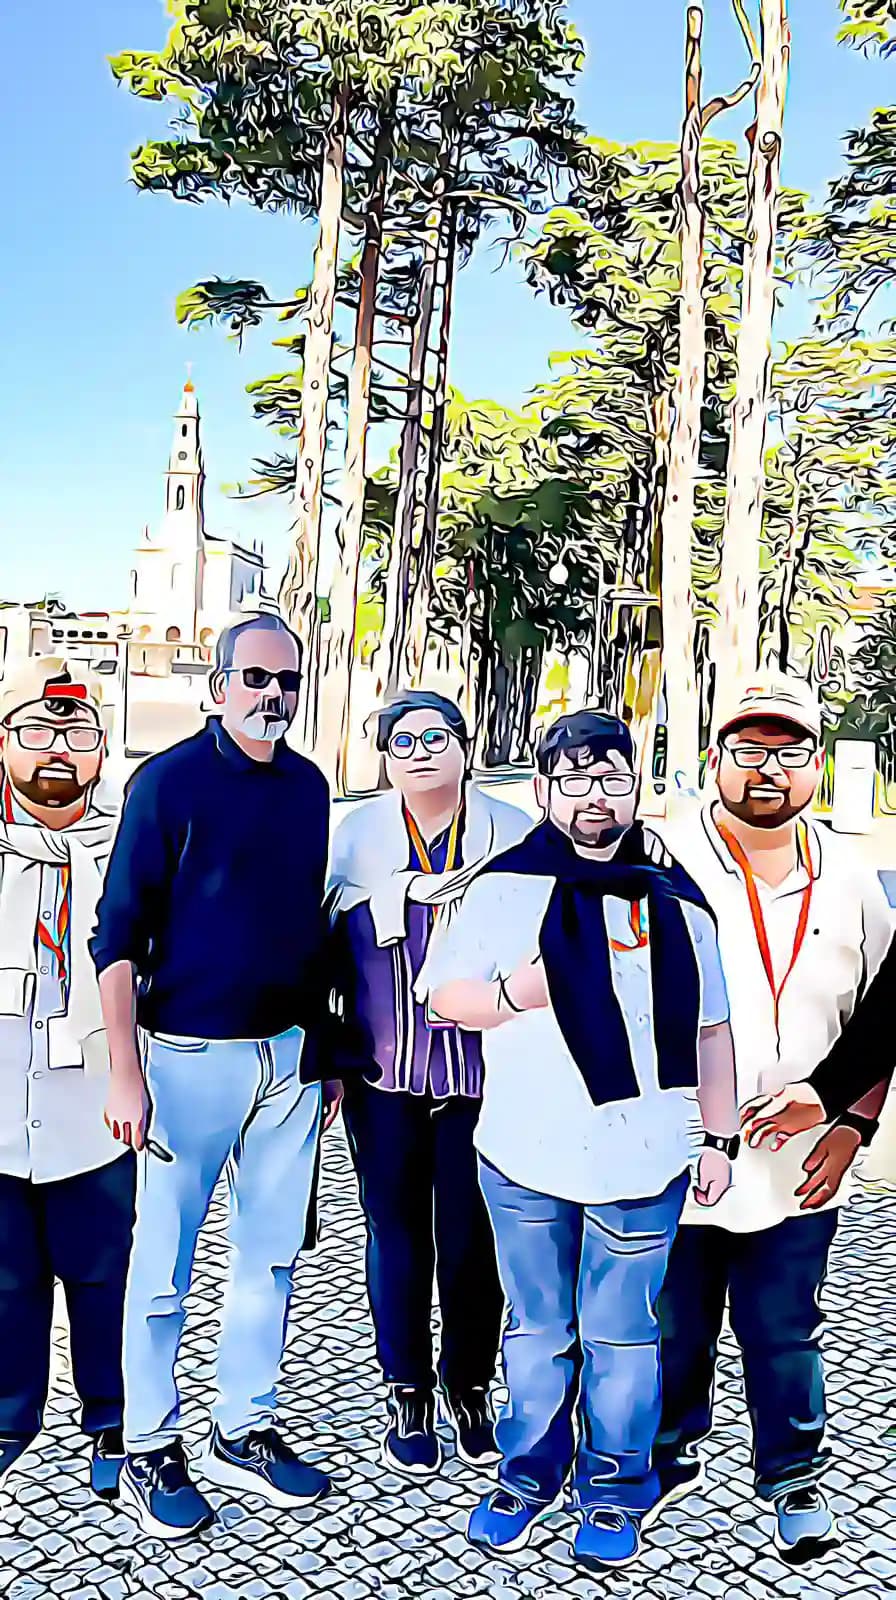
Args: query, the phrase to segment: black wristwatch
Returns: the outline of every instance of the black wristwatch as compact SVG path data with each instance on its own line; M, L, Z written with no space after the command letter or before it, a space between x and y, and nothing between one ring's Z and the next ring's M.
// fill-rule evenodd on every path
M857 1132L860 1136L861 1147L868 1148L879 1128L879 1121L852 1111L846 1111L839 1117L834 1125L847 1127Z
M728 1136L717 1135L704 1131L703 1143L705 1147L718 1150L727 1156L729 1160L734 1161L738 1154L741 1144L741 1138L739 1134Z

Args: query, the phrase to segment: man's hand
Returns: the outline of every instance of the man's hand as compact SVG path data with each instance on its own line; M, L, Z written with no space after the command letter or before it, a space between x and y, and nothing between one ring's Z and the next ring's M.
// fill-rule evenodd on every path
M546 1008L549 1004L549 993L543 959L540 955L516 968L504 984L504 993L513 1007L520 1011Z
M668 869L673 865L673 859L659 835L645 827L643 831L643 842L646 855L652 865Z
M113 1072L108 1093L104 1118L106 1124L115 1139L139 1152L144 1147L148 1112L148 1099L142 1072L138 1064L123 1071Z
M856 1130L843 1126L835 1126L826 1132L810 1152L803 1164L803 1170L808 1176L796 1191L801 1211L815 1211L835 1197L849 1168L861 1148L861 1137Z
M744 1138L753 1149L765 1146L777 1151L793 1136L823 1125L827 1119L821 1100L808 1082L788 1085L777 1094L756 1097L743 1107L741 1117Z
M694 1197L699 1206L710 1207L716 1205L730 1187L732 1182L732 1163L722 1151L711 1148L703 1149L699 1159L697 1175L694 1186Z
M322 1132L328 1131L337 1120L344 1096L344 1084L338 1080L329 1080L323 1084L323 1115Z

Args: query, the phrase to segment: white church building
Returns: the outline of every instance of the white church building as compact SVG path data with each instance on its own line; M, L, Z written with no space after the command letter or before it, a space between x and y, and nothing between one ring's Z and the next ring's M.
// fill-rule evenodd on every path
M269 608L273 604L264 593L264 556L256 542L246 545L210 534L205 526L204 501L205 480L198 401L192 381L186 383L174 421L174 432L165 482L165 512L156 530L146 527L135 557L127 617L135 643L179 645L183 650L211 648L218 633L238 612Z

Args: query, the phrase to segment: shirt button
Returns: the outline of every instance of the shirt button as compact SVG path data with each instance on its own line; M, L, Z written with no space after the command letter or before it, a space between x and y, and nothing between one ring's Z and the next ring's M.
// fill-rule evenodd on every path
M47 921L51 920L51 913L48 909L42 912L42 916L43 920Z
M40 967L40 975L49 975L49 968L45 965Z
M39 1129L42 1125L40 1120L33 1120L30 1126L34 1129Z
M33 1080L36 1080L42 1078L43 1074L39 1069L31 1074Z
M35 1021L35 1028L39 1030L43 1028L44 1025L42 1020L39 1019Z

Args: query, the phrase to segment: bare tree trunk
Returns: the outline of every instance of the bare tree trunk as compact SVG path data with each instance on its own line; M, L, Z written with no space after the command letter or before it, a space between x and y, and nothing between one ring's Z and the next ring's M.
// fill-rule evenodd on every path
M419 686L428 641L437 539L442 465L444 455L448 365L453 307L457 230L456 205L449 206L442 260L443 285L434 397L424 498L425 503L423 532L417 560L415 579L410 601L410 623L408 637L407 666L410 684Z
M303 362L302 393L297 450L295 497L295 535L280 593L280 610L300 635L304 648L303 689L299 717L306 743L315 743L320 642L317 581L322 512L330 370L338 267L338 250L344 191L349 89L343 85L336 93L326 139L322 177L318 242L315 253Z
M414 534L420 500L420 461L424 411L426 366L433 315L441 231L441 216L434 237L427 241L422 267L418 309L414 325L408 376L407 411L402 430L399 457L399 481L386 576L383 630L380 651L383 666L380 670L388 694L397 692L404 670L414 552Z
M799 474L799 460L802 453L802 439L797 444L793 495L787 550L777 611L777 654L779 671L789 673L791 661L791 633L794 605L801 575L804 568L812 533L812 519L808 516L801 534L800 527L802 509Z
M353 359L349 382L343 510L338 531L338 558L330 593L331 644L327 662L327 693L335 710L335 749L331 740L321 752L325 765L333 772L337 794L346 794L352 676L356 642L358 592L363 536L366 487L366 460L377 287L382 253L383 220L393 131L393 112L391 106L383 111L373 162L370 197L365 221L365 242L360 265L360 281Z
M685 789L696 786L698 772L699 703L696 680L691 553L706 363L706 317L704 297L704 248L705 220L701 198L702 80L702 8L692 5L687 12L685 111L681 143L680 222L681 277L678 364L667 484L661 528L661 594L663 633L663 666L667 712L667 795L673 798L676 781Z
M769 378L775 294L775 258L783 123L790 55L786 0L761 0L761 75L759 79L748 182L747 233L738 352L738 372L732 420L719 599L719 623L716 633L716 708L726 700L738 678L756 668L759 634L760 551Z

